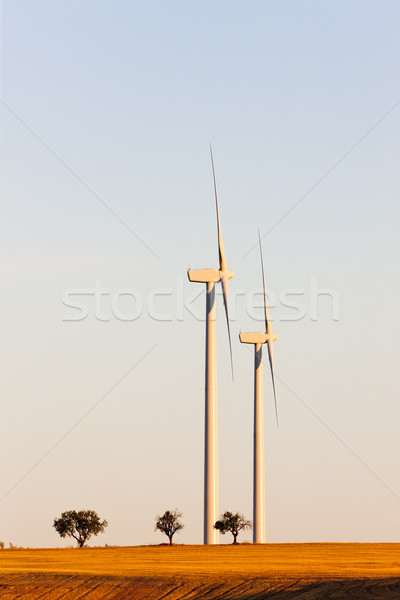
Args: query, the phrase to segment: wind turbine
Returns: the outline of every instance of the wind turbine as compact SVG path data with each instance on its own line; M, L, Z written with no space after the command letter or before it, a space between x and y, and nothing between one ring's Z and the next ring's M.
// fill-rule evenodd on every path
M218 533L213 527L218 517L218 454L217 421L216 334L215 284L221 282L228 329L232 374L233 378L233 366L228 304L228 282L233 276L233 272L227 269L227 265L221 231L214 164L211 144L210 147L216 208L219 255L219 269L188 270L189 281L207 284L206 303L206 343L205 366L205 447L204 470L204 544L216 544L218 540Z
M276 400L275 385L273 366L273 342L277 339L276 335L272 333L268 310L263 260L260 233L258 231L263 284L265 323L265 333L240 333L239 337L241 342L254 345L255 352L254 375L254 443L253 466L253 543L265 543L265 490L264 467L264 434L263 401L262 362L262 348L263 344L267 343L275 406L276 419L278 425L278 417Z

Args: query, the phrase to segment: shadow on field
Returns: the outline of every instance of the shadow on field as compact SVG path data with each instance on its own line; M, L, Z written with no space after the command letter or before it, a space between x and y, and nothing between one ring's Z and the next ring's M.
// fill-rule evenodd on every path
M265 599L284 600L304 600L371 599L400 600L400 578L347 580L341 581L316 581L312 583L296 579L291 580L256 578L251 579L243 578L193 579L175 578L130 577L122 578L118 577L31 573L22 575L17 573L0 576L0 600L71 600L83 599L88 600L246 600L261 600Z
M294 590L286 588L273 592L266 591L264 595L249 595L246 600L268 598L273 598L276 600L315 600L362 599L383 598L386 600L400 600L400 579L394 578L390 579L368 579L344 581L327 581L325 582L307 583L303 587L299 581L299 588ZM244 600L244 597L238 596L236 600Z

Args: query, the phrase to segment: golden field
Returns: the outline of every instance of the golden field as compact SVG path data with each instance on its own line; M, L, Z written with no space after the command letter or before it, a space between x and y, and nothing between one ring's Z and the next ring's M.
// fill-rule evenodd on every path
M276 544L258 545L245 544L236 546L167 546L55 549L0 550L0 600L64 599L107 600L139 599L160 600L165 598L169 600L219 599L244 600L268 598L280 599L359 598L400 599L400 544Z

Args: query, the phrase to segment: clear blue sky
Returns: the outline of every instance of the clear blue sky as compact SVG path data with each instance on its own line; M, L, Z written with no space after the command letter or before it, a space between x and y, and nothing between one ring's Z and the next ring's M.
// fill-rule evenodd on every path
M119 544L160 543L161 535L153 532L154 514L175 506L183 510L185 527L178 540L194 544L202 541L204 326L192 313L204 311L204 291L186 280L186 268L216 267L218 258L212 183L208 143L213 140L223 233L229 267L234 271L231 296L235 383L230 380L228 348L222 304L218 299L218 370L220 453L220 509L239 510L251 518L252 438L252 354L238 342L238 331L263 329L260 302L261 277L257 248L249 253L261 228L273 327L278 335L275 350L280 427L276 428L268 369L264 375L266 442L267 532L268 541L397 541L400 537L399 424L399 166L400 85L398 76L400 7L395 1L295 1L87 2L4 0L1 9L1 189L2 211L0 243L1 295L1 440L0 539L27 547L65 545L51 528L52 519L66 509L93 508L111 524L98 543ZM92 290L96 284L109 291L97 308L92 295L81 298L89 314L83 321L64 320L79 313L61 301L72 290ZM334 320L329 296L315 297L314 290L330 290L340 311ZM137 313L131 322L117 319L111 301L122 314ZM299 311L284 304L300 303Z

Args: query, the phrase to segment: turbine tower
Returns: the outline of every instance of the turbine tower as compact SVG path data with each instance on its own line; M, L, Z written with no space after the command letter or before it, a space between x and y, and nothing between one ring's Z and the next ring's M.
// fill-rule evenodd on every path
M204 469L204 544L216 544L218 540L218 533L213 527L218 517L218 454L217 421L216 332L215 283L221 282L228 329L232 374L233 377L233 366L228 305L228 282L233 276L233 272L227 269L227 265L221 232L215 172L212 149L210 144L211 158L216 208L219 255L219 269L188 270L189 281L207 284L206 301L206 349L205 358L205 446Z
M278 417L276 400L275 385L273 366L273 342L278 338L271 330L267 301L260 233L258 231L260 251L263 285L265 321L265 333L240 333L239 337L241 342L254 345L255 352L254 375L254 432L253 477L253 543L265 543L265 494L264 461L264 428L263 405L262 360L262 345L267 343L275 405L276 420L278 425Z

